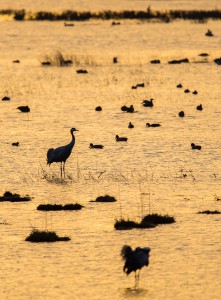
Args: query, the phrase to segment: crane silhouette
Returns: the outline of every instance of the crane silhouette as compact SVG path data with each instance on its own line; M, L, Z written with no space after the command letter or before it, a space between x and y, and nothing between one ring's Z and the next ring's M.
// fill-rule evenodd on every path
M70 143L64 146L61 146L57 148L52 148L48 149L47 154L47 163L50 166L51 163L56 162L61 162L61 179L62 177L62 170L65 178L65 163L68 158L70 155L75 144L75 140L74 131L78 131L77 129L73 128L71 128L70 132L72 136L72 139ZM62 164L63 162L63 166Z
M131 272L135 271L135 288L138 287L139 281L140 271L142 267L150 265L149 264L149 253L151 249L147 247L142 248L138 247L134 250L129 246L128 245L124 245L121 250L121 255L123 259L125 262L123 269L123 270L128 276ZM137 272L138 269L138 274Z

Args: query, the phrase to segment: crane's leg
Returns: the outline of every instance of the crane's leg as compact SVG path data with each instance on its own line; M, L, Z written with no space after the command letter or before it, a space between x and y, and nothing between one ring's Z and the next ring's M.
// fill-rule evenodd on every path
M62 161L61 164L61 168L60 166L61 172L61 179L62 177Z
M65 163L64 161L63 167L64 179L65 177Z
M137 288L139 286L140 272L141 270L139 268L137 276Z
M135 282L134 289L138 288L137 287L137 275L135 270Z

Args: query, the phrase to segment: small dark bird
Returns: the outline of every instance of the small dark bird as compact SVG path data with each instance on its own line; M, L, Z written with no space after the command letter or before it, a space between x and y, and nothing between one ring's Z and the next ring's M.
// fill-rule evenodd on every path
M14 60L13 63L20 63L20 60Z
M64 60L64 65L69 65L73 64L73 61L69 59L70 60Z
M113 63L118 63L118 58L116 57L113 58Z
M144 83L140 83L140 84L135 85L138 87L145 87L145 84Z
M138 286L139 282L140 271L142 267L150 265L149 264L149 255L151 248L147 247L142 248L138 247L134 250L129 246L128 245L124 245L121 250L121 255L123 259L125 262L123 269L123 270L128 276L131 272L135 272L135 288ZM138 274L136 273L138 270Z
M40 63L44 66L50 66L51 64L51 62L47 61Z
M134 113L134 108L132 104L129 108L127 108L126 112L130 113Z
M120 137L117 135L116 134L116 138L115 138L117 142L123 141L127 141L129 139L125 137Z
M122 23L114 21L113 21L111 25L113 26L116 25L120 25Z
M200 53L198 56L206 57L210 55L207 53Z
M205 35L210 37L214 36L214 35L211 30L208 29L206 33L205 34Z
M151 98L150 100L143 100L142 104L143 104L144 107L153 107L153 100L155 99Z
M184 92L185 93L190 93L190 90L189 89L185 89Z
M94 109L97 111L102 111L102 107L100 106L98 106Z
M149 124L151 123L146 123L146 127L160 127L161 125L157 123Z
M128 128L134 128L134 125L130 122L129 121Z
M26 113L30 112L30 108L27 106L20 106L16 108L19 109L21 112Z
M105 147L102 145L95 145L92 143L91 142L89 148L92 149L102 149Z
M61 179L62 177L62 170L65 178L65 163L68 158L70 155L75 144L75 137L73 133L78 130L74 128L73 127L70 131L72 138L71 142L68 144L64 146L61 146L57 148L52 148L48 149L47 154L47 163L50 166L51 163L56 162L60 162L61 164ZM62 165L63 162L63 167Z
M160 64L161 63L159 59L154 59L156 60L151 60L150 63L153 64Z
M176 86L178 88L182 88L183 87L181 83Z
M191 143L191 146L193 150L201 150L201 146L200 145L196 145L193 143Z
M178 113L179 117L184 117L185 115L184 111L181 111Z
M129 108L125 105L124 104L121 108L122 111L127 111L128 109Z
M202 104L199 105L195 108L200 111L204 110L203 109Z
M89 72L86 70L80 69L75 71L79 74L87 74Z
M192 93L192 94L197 95L198 93L195 89Z
M14 142L13 141L12 146L19 146L19 142Z
M2 99L2 101L10 101L10 97L6 96L5 95Z
M75 24L71 23L64 22L64 26L69 27L73 27L74 25Z
M131 89L137 89L137 86L132 86Z

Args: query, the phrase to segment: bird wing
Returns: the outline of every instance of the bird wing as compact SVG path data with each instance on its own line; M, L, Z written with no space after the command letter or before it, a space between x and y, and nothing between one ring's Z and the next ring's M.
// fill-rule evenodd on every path
M59 148L54 149L53 154L53 162L60 162L64 161L65 162L68 158L70 155L72 151L72 147L73 148L71 144L68 144L68 145L57 147Z

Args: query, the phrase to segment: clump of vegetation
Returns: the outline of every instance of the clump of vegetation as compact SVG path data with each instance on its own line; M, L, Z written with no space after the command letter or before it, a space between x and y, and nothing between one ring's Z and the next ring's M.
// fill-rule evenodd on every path
M58 51L54 54L49 56L50 55L46 55L44 59L44 62L40 63L44 66L46 65L49 66L69 66L73 64L73 61L70 59L65 57L60 51Z
M26 202L31 200L31 197L27 195L22 197L22 196L18 195L20 194L14 193L14 194L9 191L7 191L2 195L4 196L0 196L0 202L8 201L13 202Z
M170 224L175 222L175 221L174 217L167 215L151 214L149 214L144 217L143 218L141 222L141 225L143 222L143 224L147 223L156 225L165 224Z
M59 237L55 232L51 231L41 231L34 229L33 229L31 233L25 240L25 241L34 242L49 242L64 241L68 241L71 239L68 237Z
M140 223L127 219L129 220L126 220L122 218L120 220L116 220L114 227L118 230L124 230L136 228L145 229L149 228L153 228L159 225L164 224L170 224L175 222L175 221L174 217L167 215L151 214L147 214L149 215L144 216Z
M118 230L127 230L135 228L139 228L139 223L133 221L128 219L129 220L126 220L122 218L120 220L116 220L115 224L114 225L115 229Z
M48 211L53 211L70 210L79 210L85 206L83 206L77 203L74 204L67 204L63 205L57 204L40 204L37 208L37 210Z
M207 210L203 211L197 213L199 214L221 214L221 212L216 210L213 211Z
M95 12L85 11L80 11L68 10L61 12L37 11L39 12L27 12L24 10L14 10L10 9L6 10L0 10L0 14L14 15L14 19L17 21L26 20L35 20L66 21L84 21L92 19L110 20L111 19L117 20L118 19L129 19L152 20L157 20L168 23L169 22L176 19L193 20L197 21L201 23L209 19L221 19L221 10L216 9L212 10L180 10L158 11L153 11L149 6L147 10L131 10L113 11L107 10ZM115 25L120 23L114 23Z
M97 200L92 200L89 202L115 202L117 201L115 197L107 195L103 196L99 196L95 199Z

